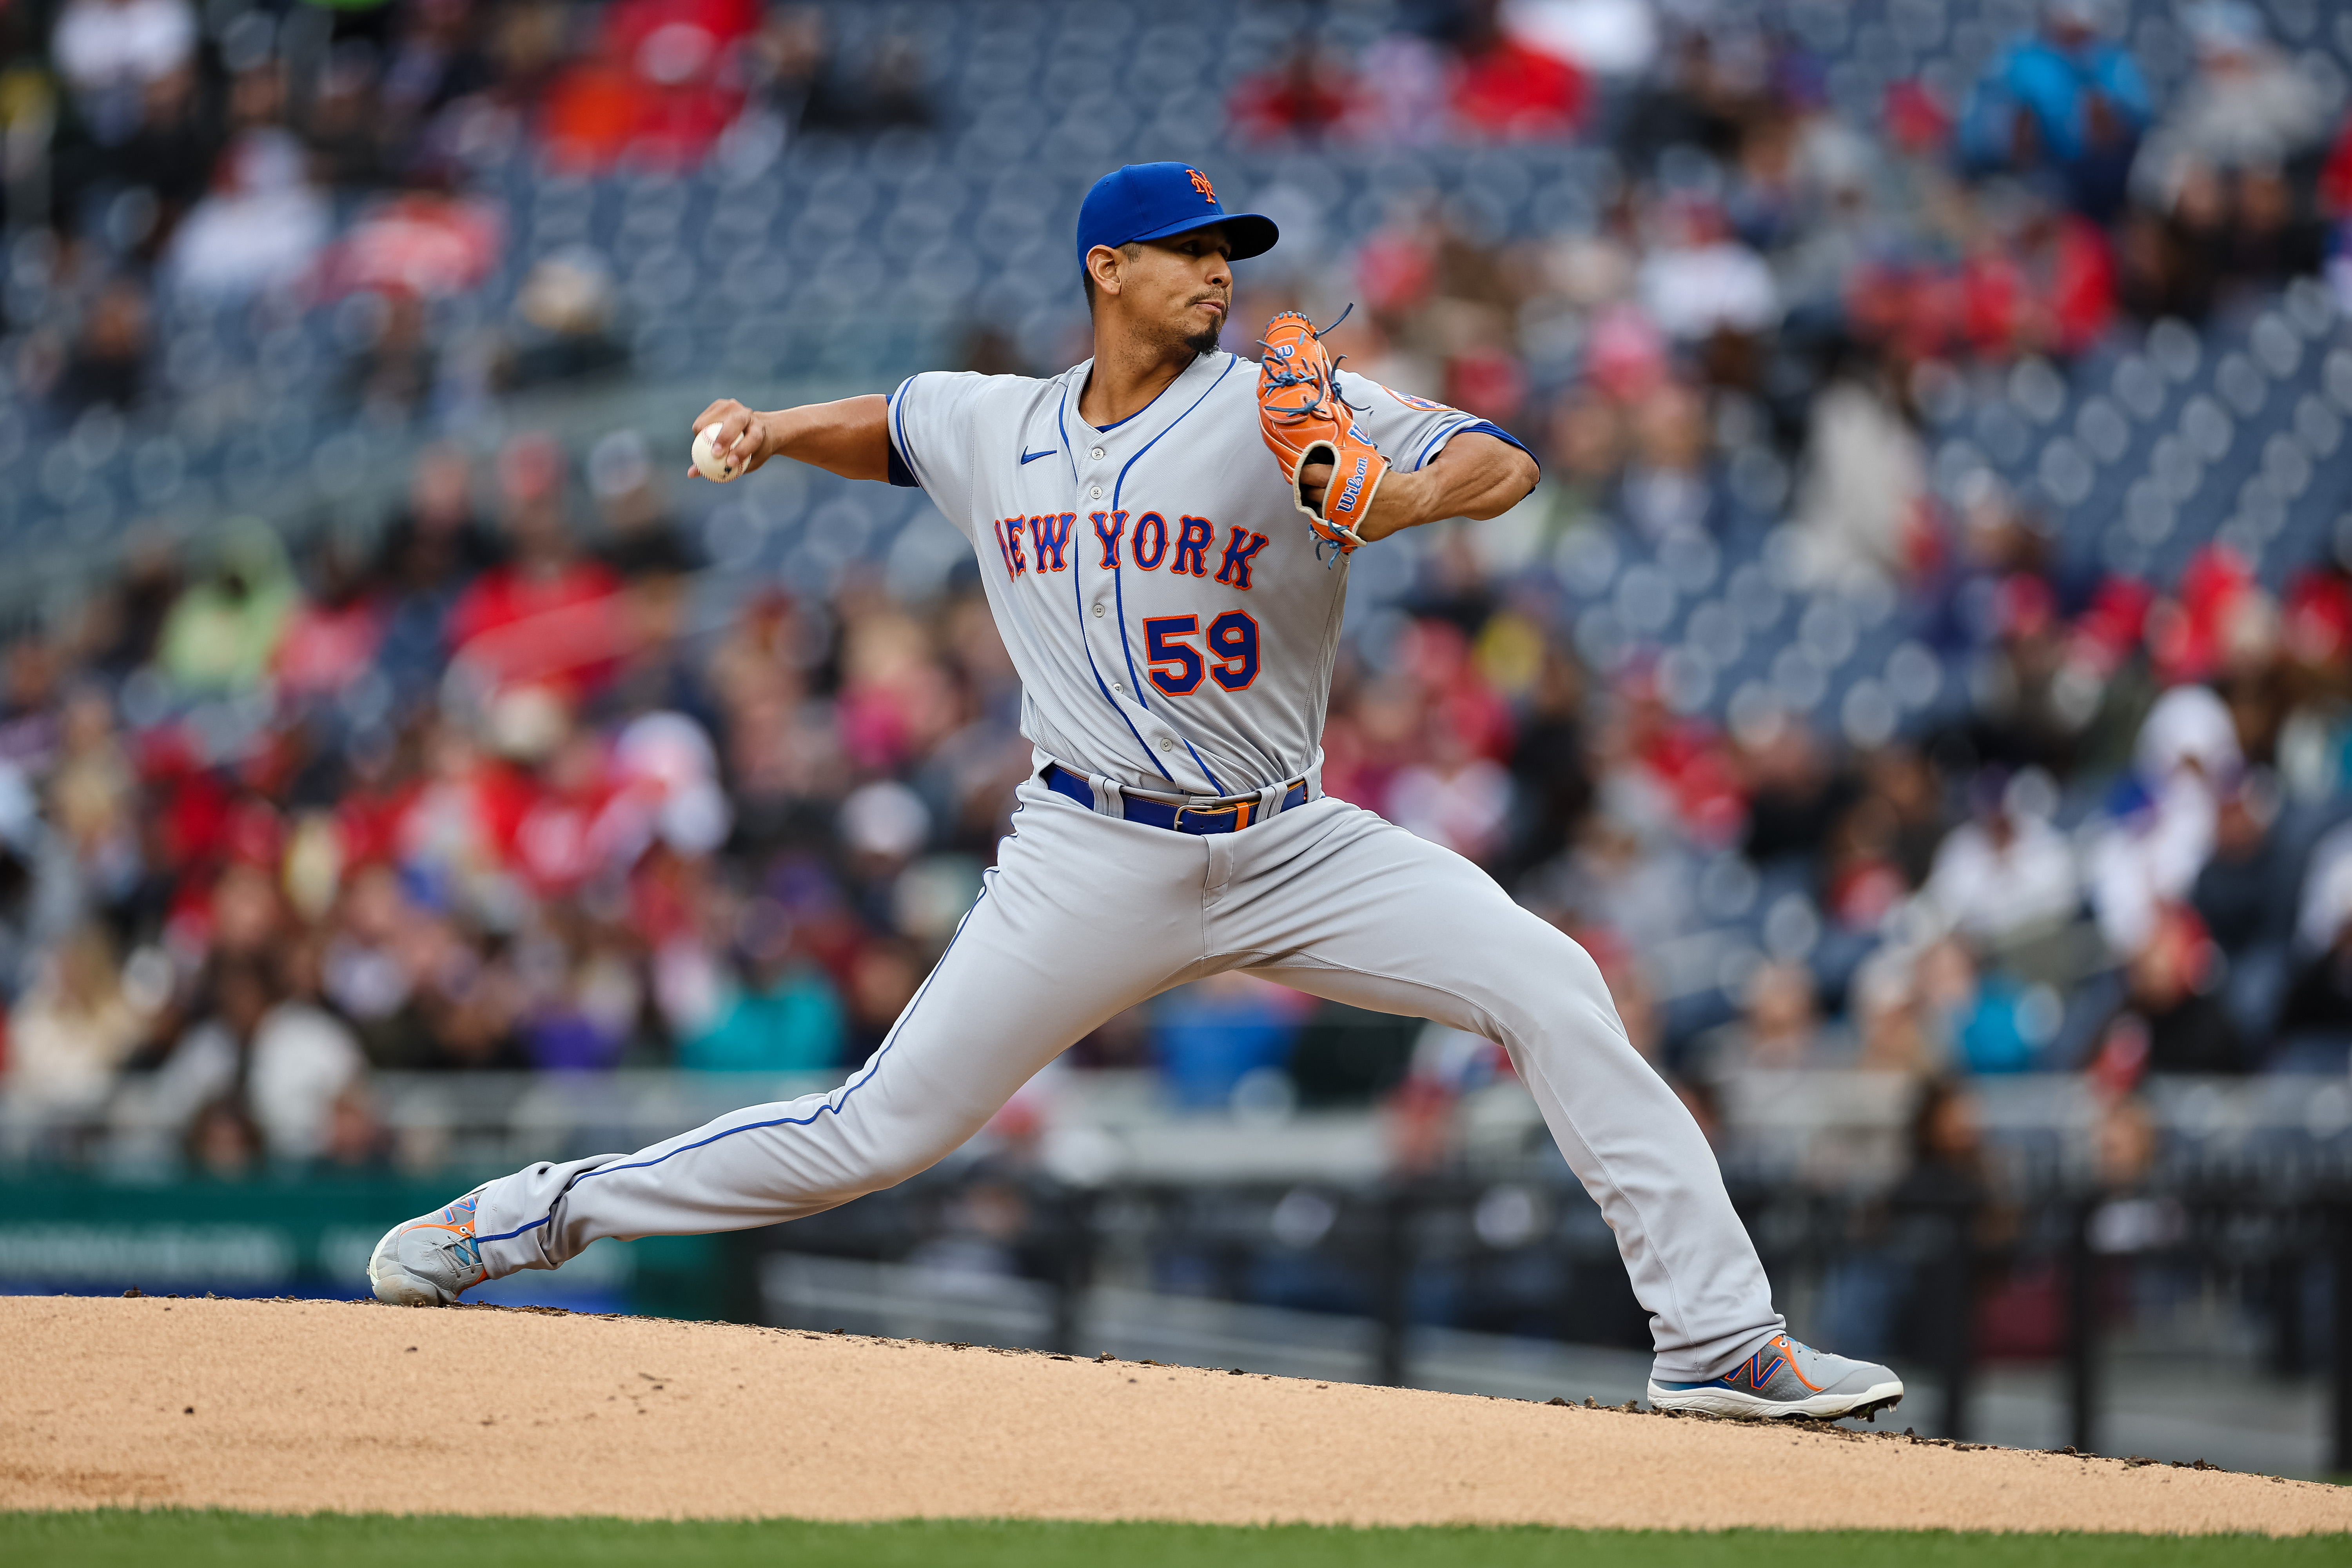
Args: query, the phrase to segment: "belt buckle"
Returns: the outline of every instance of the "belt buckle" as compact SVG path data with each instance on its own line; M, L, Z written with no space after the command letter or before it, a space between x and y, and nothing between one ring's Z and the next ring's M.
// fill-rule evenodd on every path
M1203 816L1228 816L1235 817L1231 830L1236 831L1249 825L1248 813L1255 802L1237 802L1214 807L1200 807L1187 804L1177 806L1173 826L1176 831L1184 832L1184 820L1187 814Z

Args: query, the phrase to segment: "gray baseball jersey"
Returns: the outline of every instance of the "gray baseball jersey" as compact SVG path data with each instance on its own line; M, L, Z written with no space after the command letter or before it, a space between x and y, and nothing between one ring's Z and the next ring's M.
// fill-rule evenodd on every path
M1327 565L1259 433L1254 363L1222 352L1201 356L1148 406L1106 430L1090 427L1078 412L1092 361L1049 379L939 373L912 376L889 399L894 480L917 484L973 543L993 616L1024 684L1024 732L1044 753L1071 768L1144 791L1220 797L1252 794L1306 776L1317 765L1348 574L1344 559ZM1339 384L1365 432L1398 468L1419 468L1465 429L1511 437L1471 415L1341 372Z

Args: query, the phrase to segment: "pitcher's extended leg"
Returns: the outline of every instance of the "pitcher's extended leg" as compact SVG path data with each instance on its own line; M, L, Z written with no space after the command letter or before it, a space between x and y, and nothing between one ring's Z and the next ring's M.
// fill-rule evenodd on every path
M1502 1044L1531 1091L1565 1157L1612 1226L1637 1298L1651 1314L1658 1376L1692 1380L1721 1374L1784 1328L1753 1245L1727 1197L1714 1154L1686 1108L1629 1042L1597 967L1580 945L1511 900L1470 861L1336 800L1238 837L1232 882L1210 904L1212 956L1262 953L1253 971L1314 994L1375 1010L1428 1017Z
M522 1268L554 1268L597 1238L737 1230L814 1214L898 1182L931 1165L968 1139L1039 1068L1104 1019L1163 988L1199 959L1201 858L1195 841L1108 820L1024 788L1024 808L980 898L933 972L877 1052L840 1089L797 1101L751 1107L635 1153L531 1166L483 1188L472 1222L482 1267L492 1279Z

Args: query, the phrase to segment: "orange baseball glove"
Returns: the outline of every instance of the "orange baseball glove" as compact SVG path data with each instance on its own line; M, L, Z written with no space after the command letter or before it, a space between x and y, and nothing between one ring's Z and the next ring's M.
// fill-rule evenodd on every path
M1370 441L1355 431L1353 413L1336 388L1336 361L1328 354L1314 324L1303 313L1286 311L1272 318L1261 342L1265 349L1257 388L1263 440L1280 464L1298 509L1307 516L1319 550L1328 542L1342 556L1366 542L1357 531L1391 465ZM1334 466L1319 510L1308 503L1299 478L1306 464L1326 460Z

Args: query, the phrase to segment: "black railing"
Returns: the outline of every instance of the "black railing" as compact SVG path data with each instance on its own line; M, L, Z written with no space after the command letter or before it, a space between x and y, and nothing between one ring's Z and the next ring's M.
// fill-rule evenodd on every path
M1824 1275L1860 1256L1898 1272L1916 1304L1909 1363L1937 1379L1940 1403L1908 1418L1925 1432L1968 1438L1981 1366L1978 1308L1992 1287L2022 1271L2053 1276L2067 1439L2081 1453L2098 1450L2106 1394L2099 1374L2111 1336L2110 1286L2134 1268L2190 1269L2227 1276L2250 1310L2265 1317L2271 1368L2309 1373L2308 1284L2316 1270L2330 1289L2325 1327L2330 1468L2352 1472L2352 1189L2277 1194L2214 1185L2117 1194L2053 1190L2019 1203L1902 1205L1765 1191L1734 1194L1778 1283ZM1488 1317L1467 1327L1646 1350L1610 1233L1580 1191L1566 1184L1528 1193L1526 1204L1549 1213L1528 1235L1482 1233L1482 1205L1493 1207L1497 1184L1440 1177L1342 1189L1150 1184L1078 1189L1030 1178L983 1178L1016 1189L1030 1218L1009 1244L1024 1273L1051 1289L1050 1349L1078 1354L1083 1297L1106 1261L1150 1271L1179 1264L1187 1293L1345 1313L1375 1324L1370 1375L1391 1385L1406 1380L1409 1336L1423 1319L1419 1292L1437 1279ZM752 1249L881 1260L901 1259L940 1233L972 1178L937 1175L793 1225L746 1235ZM1324 1281L1310 1300L1267 1290L1260 1277L1267 1261L1316 1264ZM1310 1191L1305 1229L1279 1212ZM1529 1298L1523 1280L1553 1280L1549 1299ZM1520 1285L1496 1285L1507 1266Z

